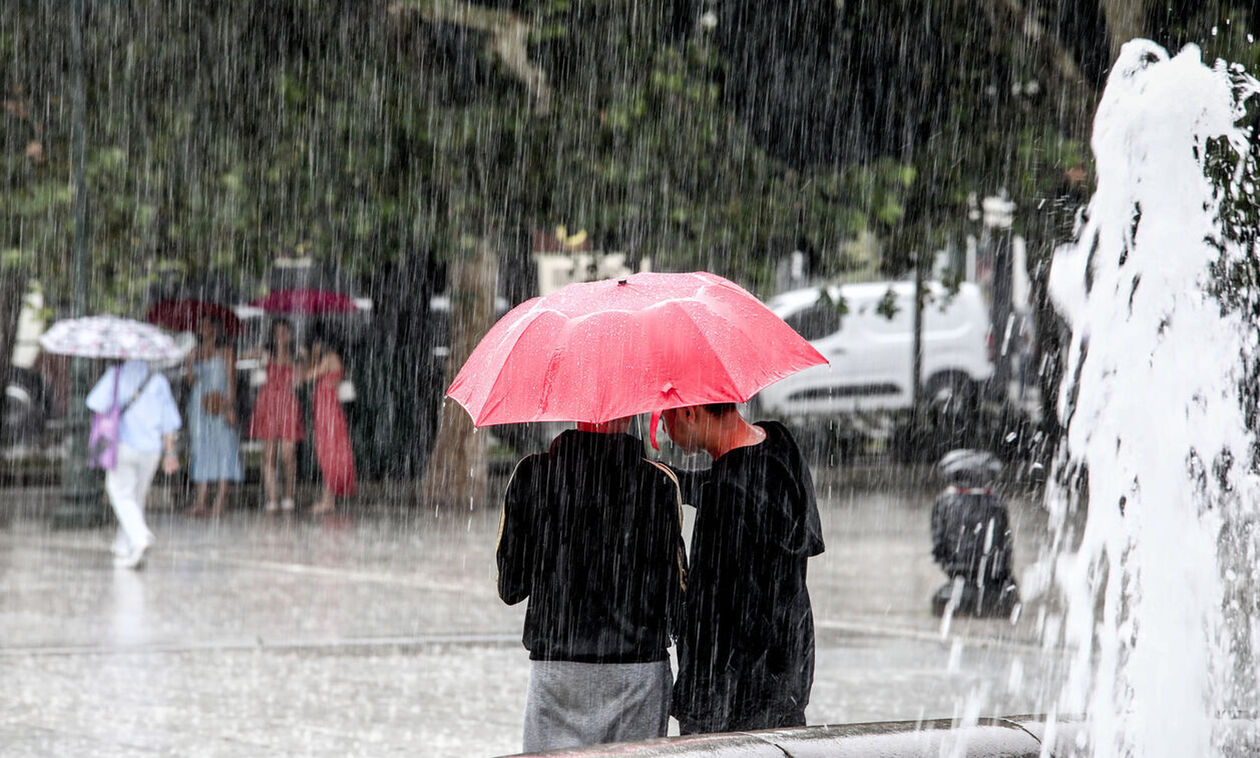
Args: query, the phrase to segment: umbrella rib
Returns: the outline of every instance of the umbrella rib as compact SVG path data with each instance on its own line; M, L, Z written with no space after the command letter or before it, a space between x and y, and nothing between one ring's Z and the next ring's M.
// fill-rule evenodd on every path
M505 371L508 361L517 345L527 332L537 324L544 313L554 313L563 316L553 309L549 308L543 308L527 315L528 320L522 324L512 340L511 345L505 350L503 363L496 375L494 381L485 393L481 411L475 420L474 426L481 427L488 416L500 403L492 403L491 399L495 394L505 377Z
M693 317L689 311L678 304L678 308L692 325L697 333L701 337L705 344L712 346L705 331ZM727 383L732 386L735 384L734 377L722 356L715 350L712 351L715 360L726 376Z
M800 368L791 371L782 373L776 371L772 372L767 371L763 371L763 380L756 383L756 388L751 392L745 400L749 399L766 387L784 378ZM756 345L760 342L746 331L745 332L746 323L740 319L736 318L727 319L734 330L751 345ZM724 285L720 283L712 283L712 286L722 286L726 289L733 290L745 297L750 296L735 285ZM725 311L731 304L719 301L714 301L721 304ZM824 357L822 363L827 363ZM792 335L797 336L793 330ZM810 344L810 348L816 350ZM777 314L773 317L778 319ZM785 322L782 326L787 326Z

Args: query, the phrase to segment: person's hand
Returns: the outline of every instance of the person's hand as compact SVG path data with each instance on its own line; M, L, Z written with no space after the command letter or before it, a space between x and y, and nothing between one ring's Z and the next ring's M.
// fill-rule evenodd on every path
M237 416L236 412L234 408L228 408L225 413L225 418L229 426L236 426L237 422Z
M168 452L163 456L162 468L165 474L169 476L175 473L179 468L179 461L177 456L172 452Z

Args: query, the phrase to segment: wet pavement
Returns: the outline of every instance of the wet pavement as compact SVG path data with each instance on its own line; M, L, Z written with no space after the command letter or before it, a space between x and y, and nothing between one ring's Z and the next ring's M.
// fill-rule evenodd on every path
M473 756L518 751L529 662L519 640L524 606L504 607L495 594L494 544L498 512L441 513L359 504L346 515L323 519L237 510L218 522L189 519L170 510L175 493L160 488L152 498L151 526L159 538L143 572L114 570L107 550L113 529L52 531L36 492L0 492L0 742L4 755L378 755ZM955 619L946 630L929 612L929 597L944 580L929 556L928 515L934 489L910 484L894 469L862 474L840 469L819 472L818 488L827 552L810 564L809 581L819 635L815 685L807 716L814 723L1010 714L1049 710L1060 676L1059 656L1037 642L1046 610L1030 602L1018 621ZM1045 515L1037 504L1015 498L1011 511L1020 569L1035 559L1045 536Z

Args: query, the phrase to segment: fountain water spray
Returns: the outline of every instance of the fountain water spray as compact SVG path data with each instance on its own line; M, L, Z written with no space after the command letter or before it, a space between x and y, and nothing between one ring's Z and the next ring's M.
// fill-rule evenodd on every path
M1248 607L1232 606L1242 582L1252 582L1250 565L1240 576L1237 533L1260 507L1252 464L1252 434L1246 427L1241 386L1257 342L1243 314L1223 307L1214 290L1211 266L1234 263L1247 253L1222 228L1220 188L1204 175L1210 141L1221 141L1245 159L1248 134L1238 126L1247 99L1257 91L1255 80L1222 65L1206 68L1194 46L1173 57L1152 42L1136 40L1125 45L1108 80L1095 120L1092 144L1097 163L1098 188L1081 222L1076 243L1057 250L1050 282L1052 296L1073 330L1060 410L1069 427L1060 462L1065 471L1085 473L1053 486L1048 499L1056 528L1054 575L1067 603L1060 630L1071 657L1069 675L1058 700L1059 713L1084 713L1088 726L1078 742L1079 753L1098 756L1209 756L1225 751L1212 726L1229 709L1255 706L1255 665L1236 624L1249 624L1256 597L1244 598ZM1246 182L1241 168L1232 181ZM1073 534L1084 512L1083 531Z

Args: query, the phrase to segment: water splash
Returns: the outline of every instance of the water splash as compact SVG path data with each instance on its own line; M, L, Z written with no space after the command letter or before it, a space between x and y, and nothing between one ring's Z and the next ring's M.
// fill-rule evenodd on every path
M1097 756L1204 756L1222 753L1212 725L1228 709L1254 704L1255 667L1231 625L1250 624L1246 613L1226 618L1237 556L1223 537L1250 520L1258 505L1240 387L1256 344L1242 314L1225 310L1213 292L1211 265L1238 261L1245 253L1223 233L1218 189L1204 175L1210 141L1222 139L1242 154L1249 135L1237 125L1257 82L1223 66L1205 67L1192 46L1173 57L1152 42L1136 40L1125 45L1110 76L1096 116L1092 143L1099 181L1075 243L1057 250L1050 282L1052 296L1073 329L1060 411L1069 424L1061 467L1073 474L1053 488L1048 499L1056 527L1054 575L1067 604L1061 631L1072 661L1057 711L1085 714L1089 724L1080 752ZM1079 550L1068 552L1078 535Z

